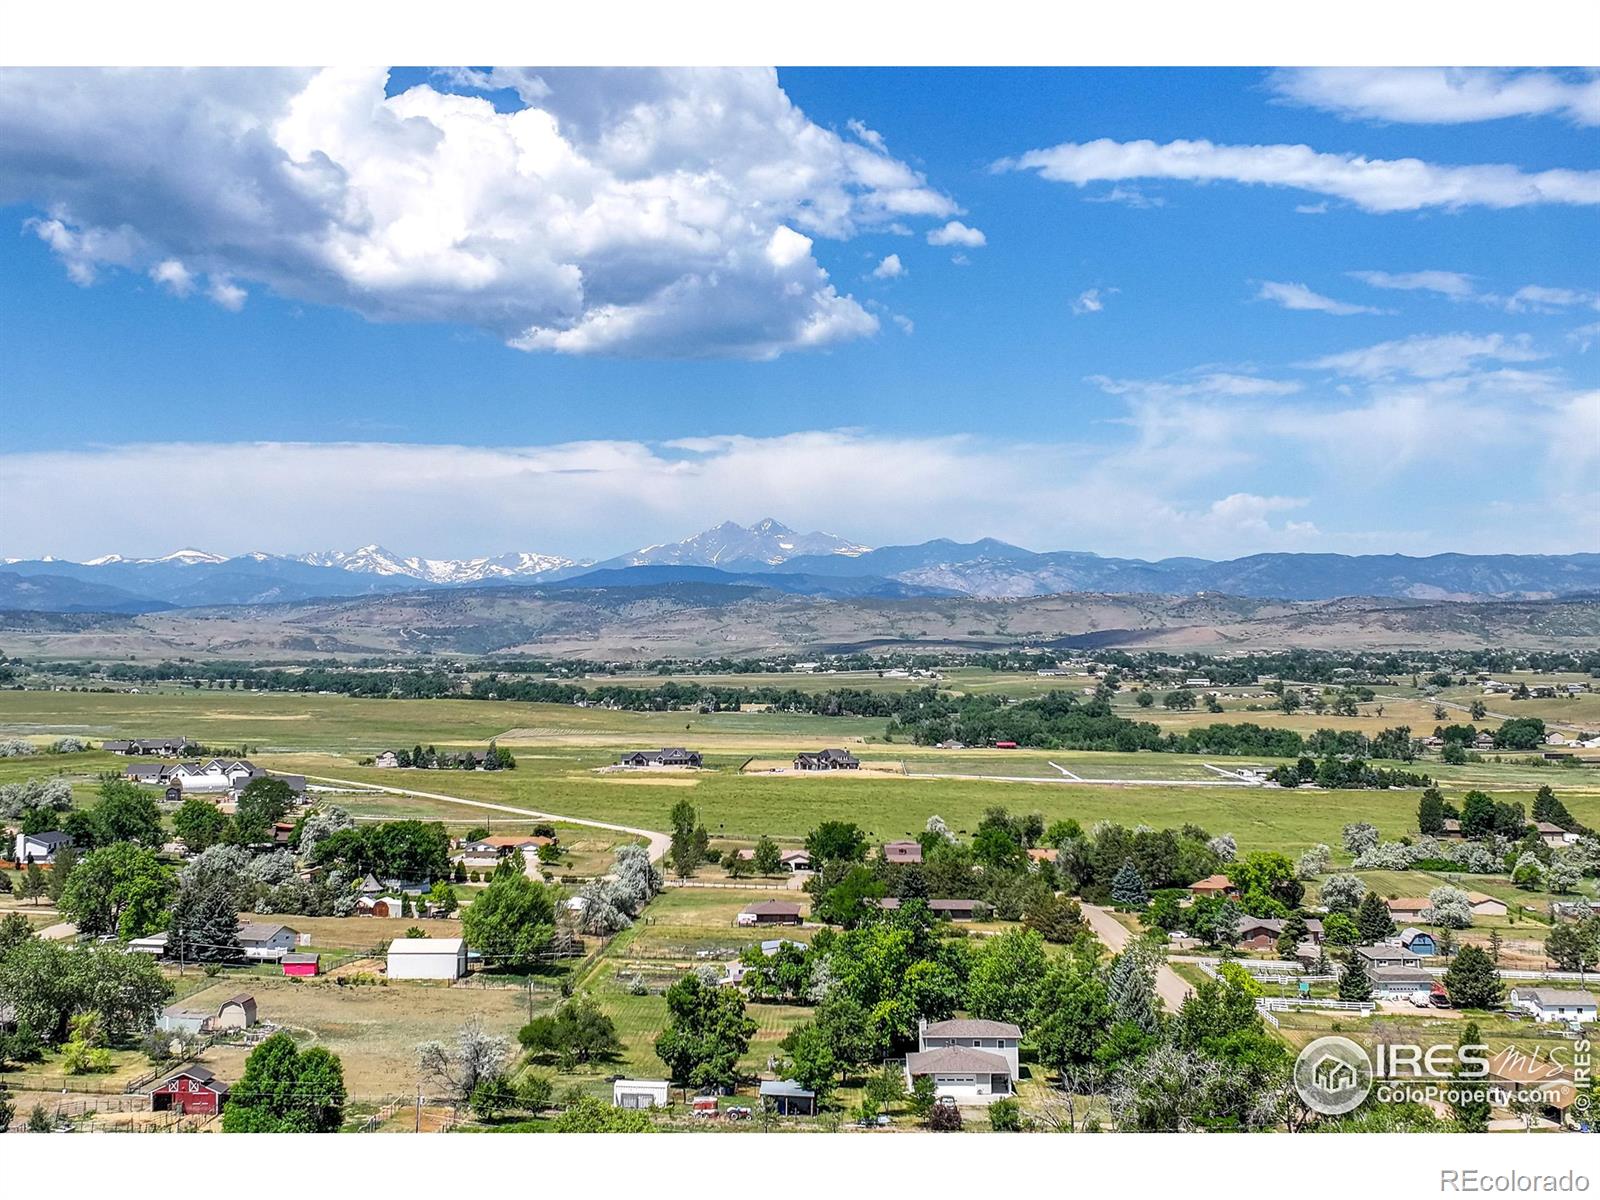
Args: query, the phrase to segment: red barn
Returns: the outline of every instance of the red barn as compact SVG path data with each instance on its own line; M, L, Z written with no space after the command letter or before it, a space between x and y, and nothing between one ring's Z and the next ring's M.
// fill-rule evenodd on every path
M994 748L1010 750L1018 748L1018 743L1010 740L1001 740L994 743Z
M314 977L320 974L320 956L316 954L289 954L280 959L283 975L297 977Z
M186 1114L215 1114L220 1112L228 1094L228 1085L216 1079L210 1070L196 1066L183 1069L159 1083L150 1092L152 1112L174 1111Z

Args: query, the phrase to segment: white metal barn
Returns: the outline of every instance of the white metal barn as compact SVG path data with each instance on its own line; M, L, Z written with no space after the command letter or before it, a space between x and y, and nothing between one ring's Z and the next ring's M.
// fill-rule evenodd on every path
M397 938L390 943L387 956L387 974L390 979L437 979L452 980L464 977L467 972L467 947L463 938Z
M668 1080L631 1080L623 1079L614 1081L613 1090L613 1106L626 1109L663 1108L668 1107Z

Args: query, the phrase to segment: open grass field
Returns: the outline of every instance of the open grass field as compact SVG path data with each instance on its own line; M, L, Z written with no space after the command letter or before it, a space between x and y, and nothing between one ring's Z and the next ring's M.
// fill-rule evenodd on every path
M330 981L302 981L279 978L250 978L247 989L257 998L260 1019L289 1028L303 1047L320 1044L340 1056L351 1098L372 1100L413 1095L417 1084L416 1046L426 1040L447 1040L458 1027L476 1017L488 1032L513 1038L528 1016L523 991L400 981L383 986L341 987ZM237 979L223 979L187 997L186 1006L211 1009L241 989ZM220 1077L234 1082L242 1072L245 1052L213 1048L205 1061Z
M714 839L747 840L763 835L791 839L802 837L824 819L853 820L877 840L916 834L935 813L956 830L973 830L986 807L999 804L1017 811L1039 811L1048 821L1072 816L1086 826L1102 819L1161 827L1197 823L1214 833L1233 832L1242 850L1277 849L1296 852L1321 841L1339 850L1343 824L1369 820L1391 839L1414 831L1417 794L1413 791L1323 791L1220 787L1177 787L1138 783L1112 787L1052 782L1000 782L978 778L915 779L873 772L825 774L748 775L728 769L692 772L671 783L634 783L625 775L595 774L590 755L523 760L515 773L416 772L363 768L334 755L261 756L268 766L386 786L415 788L546 812L664 830L672 807L680 798L692 801ZM422 799L391 797L370 801L390 813L462 821L459 807ZM1558 789L1578 819L1600 825L1600 792ZM1071 756L1085 775L1113 775L1120 766L1095 767L1093 755ZM1490 788L1491 794L1531 804L1532 787ZM357 812L369 813L368 802L346 794L338 801ZM1166 756L1143 756L1154 765L1164 765ZM1446 788L1446 795L1459 800L1460 791Z
M824 819L854 820L877 839L915 834L936 813L957 829L973 829L985 808L996 804L1089 823L1103 818L1158 827L1191 822L1237 836L1242 849L1298 850L1321 841L1337 848L1345 822L1369 820L1391 838L1413 830L1416 799L1412 791L1312 792L1224 787L1162 786L1161 780L1201 782L1220 777L1197 756L989 750L942 751L850 739L882 736L882 721L759 714L637 713L491 702L359 700L344 697L207 692L149 695L0 691L0 735L105 737L181 733L219 745L249 746L253 757L269 768L445 794L567 816L664 830L672 804L689 798L714 837L746 841L761 835L797 839ZM1580 820L1600 826L1600 771L1483 762L1449 769L1426 763L1453 799L1471 785L1529 804L1535 787L1549 781ZM359 759L383 748L416 744L483 745L493 735L514 748L520 766L513 772L428 772L361 768ZM439 818L457 833L480 823L511 832L531 819L413 797L350 793L335 798L362 818ZM96 772L126 765L120 757L93 753L0 760L0 783L68 771L81 799L92 794ZM741 766L785 762L797 749L849 744L876 770L834 774L740 774ZM623 749L664 744L686 744L705 751L708 770L688 772L606 772ZM617 842L575 827L561 832L575 856L556 871L580 875L603 866ZM1073 785L1051 763L1085 778L1143 780L1115 787ZM909 779L895 773L901 763L911 770L957 778ZM1038 782L1000 782L984 775L1018 776ZM1221 758L1215 764L1229 770L1249 762Z
M885 722L879 719L740 712L704 714L683 712L637 713L571 706L464 700L393 700L262 692L197 690L189 693L0 692L0 736L36 737L45 740L69 734L91 738L186 735L206 744L265 751L330 750L370 754L381 750L422 744L480 746L495 737L511 746L547 744L644 747L691 742L706 748L722 745L727 753L811 743L836 745L866 738L881 738Z

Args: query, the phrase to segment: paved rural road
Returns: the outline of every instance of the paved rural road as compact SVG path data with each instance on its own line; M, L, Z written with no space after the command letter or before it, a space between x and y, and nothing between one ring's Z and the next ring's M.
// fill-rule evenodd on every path
M589 827L630 834L648 839L651 862L664 858L670 848L671 840L668 834L661 832L468 799L448 795L328 777L306 775L308 781L336 784L356 789L435 800L551 821Z
M1115 953L1119 953L1132 937L1131 932L1103 907L1086 904L1080 905L1087 921L1097 936ZM1175 1013L1192 990L1189 984L1169 966L1162 964L1157 970L1155 991L1169 1010Z

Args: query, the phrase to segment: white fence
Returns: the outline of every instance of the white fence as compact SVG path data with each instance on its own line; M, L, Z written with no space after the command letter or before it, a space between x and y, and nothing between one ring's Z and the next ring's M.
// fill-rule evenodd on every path
M1363 1016L1369 1016L1374 1011L1375 1005L1369 1001L1346 1001L1328 998L1298 997L1282 997L1278 998L1264 998L1257 1001L1257 1007L1264 1012L1273 1011L1290 1011L1298 1009L1311 1009L1357 1013Z
M1245 969L1258 982L1288 984L1330 982L1336 981L1338 977L1332 974L1324 975L1307 973L1295 964L1265 960L1241 959L1228 960ZM1201 970L1213 978L1218 978L1219 960L1200 959L1194 961Z

